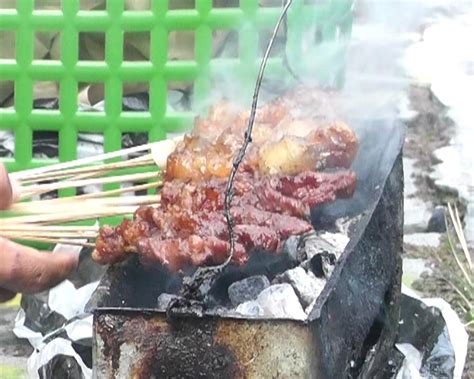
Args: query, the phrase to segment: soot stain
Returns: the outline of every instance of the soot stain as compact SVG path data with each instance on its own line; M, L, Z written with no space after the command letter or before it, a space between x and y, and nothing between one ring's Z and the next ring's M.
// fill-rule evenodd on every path
M153 314L137 314L128 317L113 315L108 315L98 318L97 329L104 342L103 354L105 359L112 361L112 376L116 376L117 371L121 363L120 349L123 344L137 348L136 359L129 360L133 365L131 376L136 379L155 378L211 378L233 377L237 369L234 354L230 348L215 341L215 337L217 326L217 320L200 320L196 322L189 322L188 318L176 319L171 323L155 318Z

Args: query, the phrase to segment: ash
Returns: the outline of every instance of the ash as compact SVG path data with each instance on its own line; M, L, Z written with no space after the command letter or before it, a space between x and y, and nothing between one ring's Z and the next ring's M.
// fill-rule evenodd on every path
M349 241L350 228L361 217L357 216L352 218L337 219L332 228L324 231L316 231L300 236L291 237L285 242L282 252L277 255L264 252L256 252L251 254L251 259L245 267L228 267L219 277L212 286L204 289L203 302L199 306L199 312L218 315L222 317L247 318L271 318L301 320L306 320L317 301ZM157 298L157 309L168 312L170 306L177 298L175 294L163 293ZM189 312L189 307L184 307L173 312ZM192 304L191 308L196 308L196 304Z

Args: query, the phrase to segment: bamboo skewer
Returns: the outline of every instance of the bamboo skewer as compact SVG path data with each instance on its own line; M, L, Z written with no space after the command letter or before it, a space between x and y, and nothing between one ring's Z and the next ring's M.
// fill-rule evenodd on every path
M64 200L59 202L56 199L35 201L27 203L21 203L15 204L11 207L11 211L21 213L37 214L40 213L54 213L67 212L68 210L78 206L83 207L95 207L99 209L104 206L141 205L157 204L161 199L160 195L147 195L145 196L138 196L118 197L98 199L77 199L74 197L61 199Z
M95 245L93 243L81 241L82 240L66 239L46 238L33 236L23 235L20 237L13 237L5 236L5 238L20 240L25 241L38 242L54 244L59 244L75 246L81 246L85 247L94 248Z
M80 211L76 213L72 213L65 215L51 214L41 215L21 216L11 217L10 220L11 225L26 224L35 224L48 225L69 222L89 220L104 217L132 215L138 207L128 207L112 208L105 208L98 210L90 210Z
M130 182L141 180L154 179L159 175L155 172L149 173L142 173L108 177L87 179L73 181L58 182L50 184L42 184L29 186L25 189L29 191L21 194L20 198L23 199L29 198L37 194L45 193L61 189L81 187L92 185L97 185L117 183Z
M61 223L95 219L103 217L106 217L122 215L130 215L134 213L137 207L135 206L123 206L119 207L104 207L101 209L81 209L72 211L67 214L45 214L39 215L17 216L11 217L4 219L0 219L0 226L3 225L34 224L42 224L47 225Z
M65 233L72 234L76 233L77 235L88 234L92 234L96 235L99 231L99 226L70 226L62 225L64 226L48 225L27 225L18 224L16 225L12 225L0 226L0 234L14 232L35 234L50 233L52 234L57 233Z
M121 157L143 151L150 150L154 151L153 155L160 152L162 148L166 157L174 148L178 142L182 140L182 137L177 137L171 140L166 140L121 150L115 152L107 153L91 157L84 158L69 162L61 163L11 174L12 178L20 182L48 172L51 173L63 170L75 168L82 166L104 161L110 159ZM155 162L156 164L156 159L154 157Z
M26 236L32 236L42 238L60 238L83 239L96 238L99 232L65 232L57 231L59 232L45 231L37 231L33 232L27 231L0 231L0 235L5 237L17 239Z
M73 197L75 199L81 200L88 199L94 199L105 198L110 197L114 195L121 195L127 193L134 192L151 189L152 188L158 188L162 186L162 181L156 181L150 183L142 184L119 189L86 194ZM49 200L42 200L45 201L53 201L57 203L66 202L70 201L71 197L64 198L60 198Z
M127 161L86 167L74 168L51 173L43 173L20 181L22 185L26 185L36 183L43 181L49 181L67 178L74 175L88 174L97 173L101 174L107 171L132 167L152 166L156 166L150 154L145 156L132 159Z
M44 242L48 243L54 241L54 243L62 243L67 242L70 244L93 247L93 243L85 243L83 239L94 239L98 236L99 230L98 226L87 227L77 226L38 226L27 224L22 225L17 225L0 227L0 236L10 239L19 240L24 240L38 242Z
M12 174L11 178L20 184L20 199L27 199L57 190L116 183L122 186L127 183L132 184L128 187L69 197L31 201L14 204L8 211L8 217L3 217L0 211L0 236L16 240L52 243L59 243L92 247L92 243L84 241L96 238L99 232L98 226L64 226L60 224L86 220L95 220L103 217L132 215L140 205L158 205L161 199L160 195L123 195L130 193L162 187L160 168L165 168L168 155L173 151L182 137L176 139L153 143L65 163L25 171ZM144 168L146 172L138 173L125 173L120 176L121 170ZM110 163L106 161L117 157L127 157L126 160ZM142 156L128 158L131 154L144 152ZM142 184L133 184L137 182L145 182Z

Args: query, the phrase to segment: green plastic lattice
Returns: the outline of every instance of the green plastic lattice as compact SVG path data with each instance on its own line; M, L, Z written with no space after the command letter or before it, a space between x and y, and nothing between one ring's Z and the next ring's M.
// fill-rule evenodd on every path
M186 131L192 124L193 114L189 112L167 112L168 82L184 81L193 83L193 102L205 102L213 84L218 83L219 74L223 73L242 84L250 98L261 56L258 36L265 30L272 30L281 10L281 6L263 6L264 0L241 0L237 7L216 8L213 0L195 0L192 9L169 9L168 0L152 0L150 9L145 11L124 10L124 0L108 0L105 10L82 11L79 0L63 0L59 10L35 10L34 0L16 0L16 9L0 10L0 32L15 32L16 56L12 59L0 59L0 81L14 81L14 108L0 108L0 130L13 130L15 135L14 159L4 159L10 171L31 168L60 161L75 160L77 155L77 137L80 132L104 134L104 148L106 152L120 149L122 133L148 132L150 142L164 139L168 133ZM320 51L317 74L321 81L336 84L342 80L346 47L351 29L353 0L295 0L288 14L286 52L287 60L302 73L305 60L313 59L312 54L307 55L307 30L313 32L314 51ZM122 112L122 90L125 82L149 83L149 112ZM105 88L105 112L78 111L77 101L78 85L83 82L103 83ZM60 31L61 60L34 60L34 33L40 31ZM150 52L148 61L123 61L124 32L150 33ZM38 81L53 81L59 83L59 110L33 110L33 84ZM32 143L34 131L53 131L59 133L59 159L42 160L33 158ZM169 32L184 30L194 33L194 60L168 60ZM81 32L105 33L105 59L101 61L79 61L79 36ZM213 58L212 53L213 37L216 30L237 30L239 41L238 55L233 58ZM275 55L268 61L267 78L280 78L288 76L282 56ZM75 194L72 190L64 190L61 195Z

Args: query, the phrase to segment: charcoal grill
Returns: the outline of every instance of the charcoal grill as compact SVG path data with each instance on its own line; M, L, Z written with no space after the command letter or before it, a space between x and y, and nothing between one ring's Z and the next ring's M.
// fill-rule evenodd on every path
M94 337L93 360L95 377L101 378L340 378L361 376L374 378L387 366L388 353L396 338L399 313L403 216L403 170L401 157L404 133L402 126L383 120L349 120L361 142L359 152L353 167L358 176L358 186L354 197L312 210L312 220L315 228L324 228L339 217L361 215L350 231L350 241L340 258L324 289L305 321L230 317L221 315L219 308L201 308L191 307L171 316L156 308L157 297L163 292L174 293L181 285L181 278L171 276L164 268L143 269L134 257L110 268L102 280L89 305L94 314ZM268 266L285 264L284 258L270 263L249 265L251 273L268 270Z

